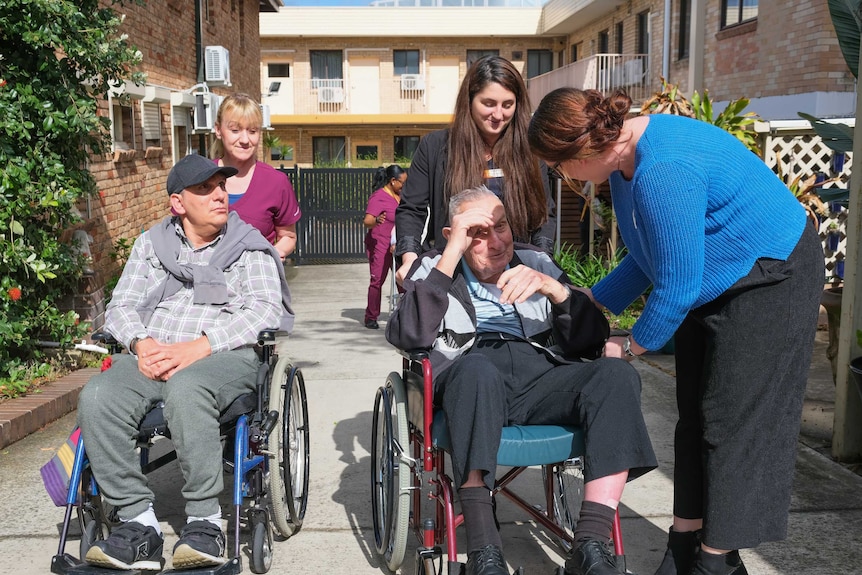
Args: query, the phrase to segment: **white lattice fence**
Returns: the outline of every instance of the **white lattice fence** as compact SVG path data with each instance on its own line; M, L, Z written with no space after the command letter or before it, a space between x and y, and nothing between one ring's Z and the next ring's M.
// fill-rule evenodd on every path
M784 181L788 183L798 176L805 178L815 174L823 174L826 180L836 178L835 182L826 184L823 188L847 188L852 167L851 154L841 154L829 149L813 131L777 132L766 136L764 146L764 160L769 167L783 176ZM824 248L826 269L826 276L829 281L839 281L843 276L843 268L846 249L846 228L847 210L836 203L829 203L829 216L822 217L819 229Z

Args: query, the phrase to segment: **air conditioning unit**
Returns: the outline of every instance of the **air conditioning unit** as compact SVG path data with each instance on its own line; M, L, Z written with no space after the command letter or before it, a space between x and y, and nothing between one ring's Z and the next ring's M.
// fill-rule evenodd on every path
M318 90L318 103L344 103L344 90L340 87L320 87Z
M401 91L416 90L425 90L425 85L424 78L419 74L401 74Z
M193 128L195 132L210 132L214 130L219 106L222 98L215 94L206 92L195 94L195 105L193 109Z
M206 83L215 86L231 86L230 78L229 51L225 48L221 46L207 46L205 49L205 59Z
M262 116L262 129L268 130L272 129L271 120L271 115L270 106L265 104L260 105Z

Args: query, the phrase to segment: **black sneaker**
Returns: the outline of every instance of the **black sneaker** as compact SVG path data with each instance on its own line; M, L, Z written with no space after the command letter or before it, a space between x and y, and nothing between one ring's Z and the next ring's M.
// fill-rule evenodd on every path
M225 553L225 537L221 529L209 521L201 520L189 523L182 529L180 538L174 548L172 561L174 569L183 569L195 567L218 566L226 562Z
M379 325L377 321L376 320L368 319L369 320L365 320L365 327L369 329L379 329Z
M501 548L495 545L489 545L469 553L466 568L466 575L509 575Z
M87 552L84 559L89 564L114 569L122 569L129 570L136 569L157 571L161 570L161 560L163 552L163 539L153 527L143 525L136 522L126 522L113 529L106 540L94 542Z
M571 552L565 563L564 575L619 575L620 571L617 569L615 559L607 543L592 539L587 539L578 544Z

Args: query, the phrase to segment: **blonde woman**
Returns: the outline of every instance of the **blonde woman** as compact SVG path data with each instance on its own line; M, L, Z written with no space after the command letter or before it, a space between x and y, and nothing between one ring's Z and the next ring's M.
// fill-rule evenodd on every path
M245 94L234 94L224 99L219 109L215 126L216 143L213 147L212 155L218 165L236 168L239 172L226 183L229 196L229 209L236 212L246 222L257 228L273 244L283 260L294 251L297 239L296 223L302 215L294 191L286 175L258 159L258 148L260 143L263 119L259 104Z

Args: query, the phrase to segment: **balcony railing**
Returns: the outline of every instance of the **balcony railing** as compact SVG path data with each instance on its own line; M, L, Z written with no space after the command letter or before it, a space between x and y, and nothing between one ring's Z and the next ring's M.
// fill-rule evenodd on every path
M546 94L560 87L572 87L582 89L595 89L607 95L617 88L624 89L632 99L633 106L637 107L652 94L653 90L649 67L649 56L645 54L624 55L620 54L598 54L556 69L528 80L528 89L531 102L535 107Z
M272 115L348 115L369 114L373 115L388 114L429 114L428 98L425 77L421 75L404 75L394 78L382 79L377 82L359 81L353 82L349 79L329 79L293 80L289 83L283 82L279 93L266 98L264 103L269 104Z

